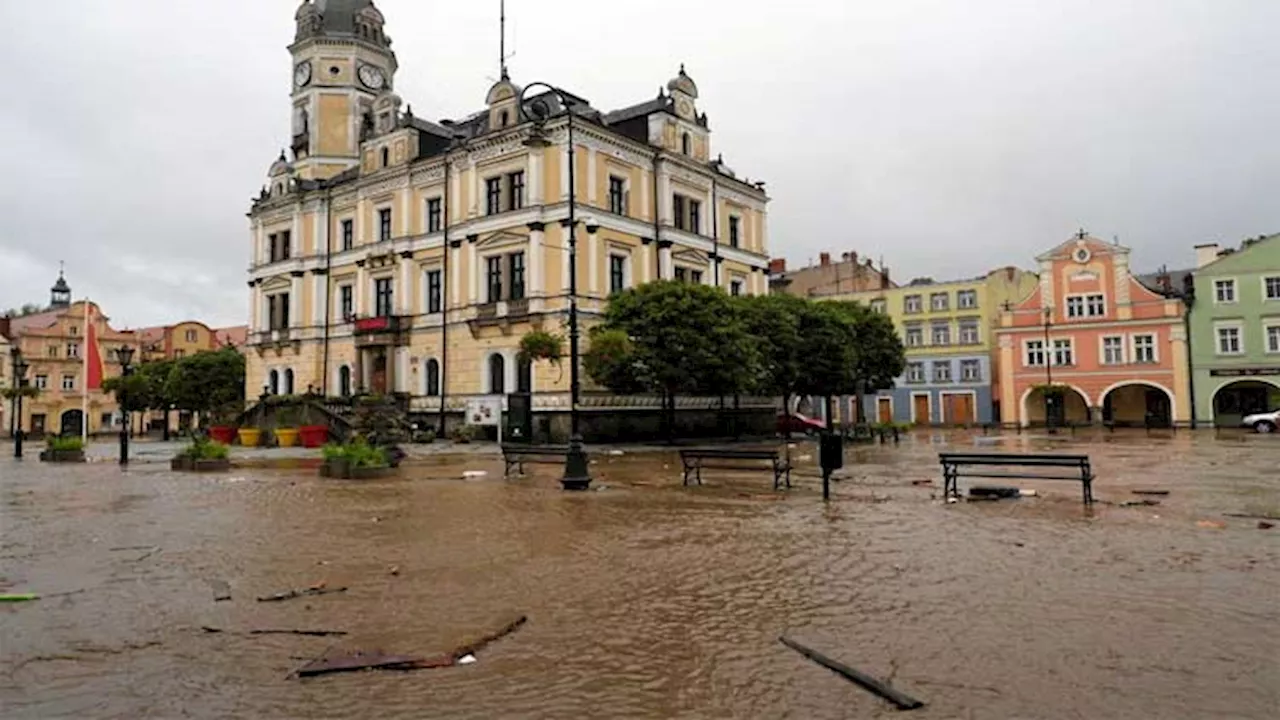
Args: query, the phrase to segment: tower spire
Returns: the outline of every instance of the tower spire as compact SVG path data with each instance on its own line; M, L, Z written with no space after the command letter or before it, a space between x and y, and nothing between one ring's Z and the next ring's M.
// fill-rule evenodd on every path
M505 0L500 0L500 51L499 55L500 63L500 78L505 80L509 77L506 63L507 57L505 47L505 29L506 25L505 8Z

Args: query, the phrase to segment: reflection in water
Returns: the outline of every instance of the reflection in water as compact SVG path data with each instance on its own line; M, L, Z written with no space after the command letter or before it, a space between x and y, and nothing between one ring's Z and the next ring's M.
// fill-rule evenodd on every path
M78 593L0 609L5 673L0 673L0 704L6 717L333 717L350 716L483 718L550 717L876 717L893 713L886 705L796 655L775 640L784 632L860 669L888 677L930 703L912 717L1272 717L1280 702L1280 537L1222 513L1280 510L1280 492L1271 477L1280 449L1269 437L1226 440L1185 433L1167 439L1123 434L1100 439L921 435L901 445L853 449L831 506L822 506L815 467L804 468L789 496L771 493L768 473L707 473L707 487L683 489L675 456L652 452L601 458L593 468L604 491L575 495L559 492L553 467L530 479L504 483L496 457L435 458L408 466L400 479L363 483L321 481L305 469L242 469L223 476L174 475L160 465L60 467L0 460L0 590ZM930 499L939 482L938 450L976 443L1002 450L1086 451L1093 457L1101 500L1128 500L1136 487L1172 490L1160 507L1082 509L1072 483L1027 483L1046 497L1009 503L947 506ZM446 649L518 613L531 622L466 667L406 674L362 673L304 681L285 679L307 657L358 649L427 654ZM231 628L347 629L343 638L205 634L202 625ZM254 596L321 583L351 588L345 593L274 603L254 603ZM1195 527L1202 518L1228 521L1225 531ZM231 585L232 601L213 602L221 581ZM490 472L482 482L460 480L467 468ZM159 546L154 554L112 548Z

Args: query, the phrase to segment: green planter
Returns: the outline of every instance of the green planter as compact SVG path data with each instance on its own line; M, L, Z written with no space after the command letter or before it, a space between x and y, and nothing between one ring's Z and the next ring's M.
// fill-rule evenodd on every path
M83 450L45 450L40 453L39 458L42 462L59 463L86 463L86 458Z

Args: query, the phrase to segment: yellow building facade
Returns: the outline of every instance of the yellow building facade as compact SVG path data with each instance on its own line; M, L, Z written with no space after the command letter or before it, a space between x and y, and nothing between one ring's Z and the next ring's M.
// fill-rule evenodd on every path
M656 98L613 112L602 112L570 92L524 92L506 74L489 90L483 110L456 121L429 122L415 116L393 91L398 66L380 13L369 0L303 2L293 46L293 159L281 154L250 214L250 321L247 347L247 395L301 393L309 386L331 396L363 392L408 395L414 410L461 412L468 397L530 391L536 409L568 408L568 371L547 363L522 367L517 354L520 338L534 328L565 334L569 289L570 117L572 111L577 288L584 326L600 315L611 292L661 278L707 283L741 295L767 293L767 198L762 185L741 180L712 152L710 125L698 106L698 88L683 68Z

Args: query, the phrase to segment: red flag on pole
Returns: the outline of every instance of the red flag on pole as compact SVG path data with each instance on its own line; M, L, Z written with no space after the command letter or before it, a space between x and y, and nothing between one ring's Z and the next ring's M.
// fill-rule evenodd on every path
M86 300L85 315L85 322L86 326L85 333L86 342L85 355L85 388L87 392L101 389L104 375L104 366L95 324L90 322L89 315L92 304Z

